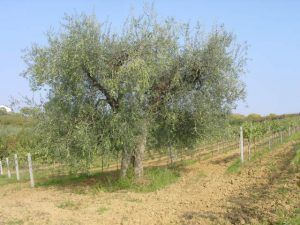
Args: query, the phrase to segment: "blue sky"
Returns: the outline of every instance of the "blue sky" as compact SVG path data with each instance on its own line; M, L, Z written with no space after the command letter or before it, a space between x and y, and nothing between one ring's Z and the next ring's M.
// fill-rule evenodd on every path
M227 29L235 33L239 42L247 42L250 46L248 54L251 59L247 67L248 71L243 78L247 86L247 95L246 102L240 102L235 112L246 114L253 112L263 114L275 113L279 114L300 112L300 85L300 1L294 0L212 0L203 1L184 0L156 0L155 5L156 10L160 16L171 16L181 21L195 23L198 19L208 31L214 23L224 23ZM46 44L45 32L51 27L57 30L64 13L71 14L78 12L95 13L99 21L109 20L112 24L113 29L118 30L131 11L138 13L142 10L144 1L124 0L97 1L87 0L67 0L37 1L21 0L17 1L9 0L0 0L0 104L9 104L10 97L19 98L26 96L32 97L33 95L26 80L19 75L26 68L22 60L22 50L34 43Z

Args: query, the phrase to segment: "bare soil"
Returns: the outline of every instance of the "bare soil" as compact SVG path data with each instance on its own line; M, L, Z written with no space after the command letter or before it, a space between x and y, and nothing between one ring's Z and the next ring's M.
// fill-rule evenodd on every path
M217 156L205 161L200 161L183 171L179 181L161 190L150 193L136 193L125 191L120 191L112 193L100 192L77 193L70 189L62 189L55 187L47 187L29 188L27 184L8 184L0 187L0 225L8 224L49 224L53 225L82 224L86 225L101 224L109 225L120 224L148 224L160 224L164 225L173 224L252 224L264 223L269 224L274 224L282 214L292 213L296 208L300 208L300 201L299 188L297 184L300 178L299 172L291 171L290 166L290 161L295 152L295 142L290 142L274 150L255 161L243 167L239 174L227 174L226 170L238 156L238 152L230 152Z

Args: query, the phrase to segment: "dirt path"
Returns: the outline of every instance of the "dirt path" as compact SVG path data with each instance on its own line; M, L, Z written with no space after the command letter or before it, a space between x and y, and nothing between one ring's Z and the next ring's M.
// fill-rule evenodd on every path
M290 173L287 169L287 165L293 154L294 143L288 143L266 155L256 162L254 166L245 166L240 174L230 175L226 174L226 170L233 160L238 157L237 153L227 153L209 160L196 163L188 168L178 182L162 190L152 193L140 193L124 192L88 194L78 194L54 188L38 188L32 189L19 185L13 184L0 187L0 224L53 224L57 225L68 224L84 224L88 225L97 224L180 224L253 224L264 221L270 224L277 218L277 210L285 209L291 211L295 207L299 207L300 199L296 183L299 178L299 174ZM291 190L287 196L279 193L280 188ZM290 198L293 202L287 202Z

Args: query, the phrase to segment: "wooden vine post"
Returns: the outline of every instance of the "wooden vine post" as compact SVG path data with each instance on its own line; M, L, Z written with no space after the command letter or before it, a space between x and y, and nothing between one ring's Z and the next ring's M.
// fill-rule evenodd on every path
M243 164L244 160L244 151L243 136L243 128L241 125L240 130L240 153L241 161Z
M35 186L34 181L33 173L32 164L31 155L32 154L28 153L28 159L29 171L30 179L31 187L34 187Z
M18 161L17 154L14 154L15 165L16 175L17 181L21 180L20 179L19 170L19 166Z
M3 175L3 171L2 162L0 159L0 175Z
M7 173L8 178L11 178L11 174L9 166L9 160L10 159L6 158L7 172Z

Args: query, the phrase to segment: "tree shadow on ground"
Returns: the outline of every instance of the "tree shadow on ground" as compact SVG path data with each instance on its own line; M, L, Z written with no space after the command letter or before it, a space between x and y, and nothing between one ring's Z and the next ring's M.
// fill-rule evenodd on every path
M111 192L123 190L130 190L140 192L149 192L157 190L162 188L174 182L179 178L181 173L185 173L188 169L189 161L187 163L181 162L177 162L170 166L163 165L157 166L151 166L144 168L144 175L143 179L136 180L134 177L133 168L130 169L127 177L121 178L119 170L107 171L99 172L95 172L87 174L76 174L55 176L40 178L37 183L36 187L53 187L78 193L98 192L102 191L107 192Z

